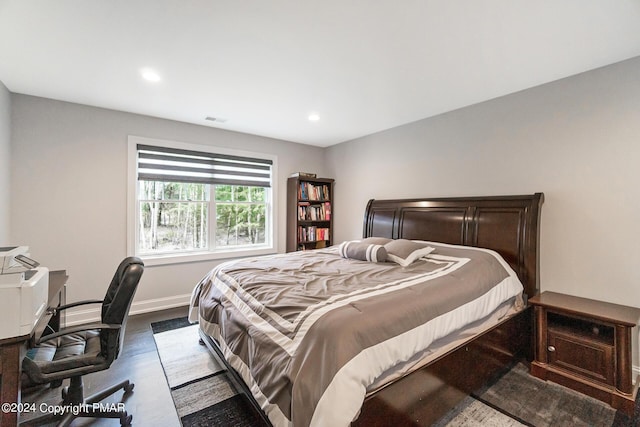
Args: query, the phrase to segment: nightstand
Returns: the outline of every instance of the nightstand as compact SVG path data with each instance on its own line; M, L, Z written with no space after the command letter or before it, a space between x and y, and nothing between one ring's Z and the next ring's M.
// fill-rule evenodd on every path
M534 306L535 320L535 359L531 365L531 374L539 378L552 381L603 401L629 414L634 414L634 400L637 388L633 386L631 342L631 332L640 319L640 309L551 292L544 292L528 300Z

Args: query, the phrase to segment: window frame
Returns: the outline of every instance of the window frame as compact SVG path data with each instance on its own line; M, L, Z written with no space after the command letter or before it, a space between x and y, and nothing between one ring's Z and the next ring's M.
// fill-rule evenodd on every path
M277 219L277 156L269 154L252 152L207 145L202 145L128 135L128 142L127 238L127 253L131 256L137 256L144 260L147 266L172 264L271 254L276 254ZM138 177L137 144L204 152L254 158L260 158L272 161L271 185L266 202L265 243L247 248L247 246L237 247L229 247L189 251L184 253L138 254L137 249L139 233L139 227L138 216L140 204L138 198ZM209 245L216 232L216 200L209 200ZM211 190L212 197L215 190Z

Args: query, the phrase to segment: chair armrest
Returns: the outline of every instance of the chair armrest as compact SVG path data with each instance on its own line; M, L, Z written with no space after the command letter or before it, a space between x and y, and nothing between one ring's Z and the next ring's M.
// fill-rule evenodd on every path
M36 345L49 340L63 336L89 330L102 329L110 329L114 330L121 329L121 325L103 324L105 323L90 323L61 329L60 331L44 336L34 342Z
M83 301L79 301L63 305L61 305L57 307L50 307L49 309L49 313L55 316L58 312L74 307L83 305L94 304L102 304L104 300L81 300Z

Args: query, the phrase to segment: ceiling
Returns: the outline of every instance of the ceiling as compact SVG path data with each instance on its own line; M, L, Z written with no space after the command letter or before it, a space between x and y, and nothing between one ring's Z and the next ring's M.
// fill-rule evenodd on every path
M325 147L640 55L640 0L346 0L235 0L0 0L0 79L11 92L37 96L159 117ZM139 71L147 66L157 71L162 80L154 83L143 80ZM308 121L311 112L319 115L319 121ZM207 116L227 121L206 121Z

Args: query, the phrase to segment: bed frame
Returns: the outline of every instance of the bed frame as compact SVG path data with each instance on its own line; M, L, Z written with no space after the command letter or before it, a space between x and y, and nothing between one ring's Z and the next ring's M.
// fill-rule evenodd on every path
M411 199L407 200L370 200L365 210L363 237L378 237L415 239L488 248L499 252L516 272L524 286L526 295L530 297L539 293L539 224L543 193L537 193L532 195ZM532 360L532 315L530 309L526 309L456 348L425 366L377 391L366 398L358 418L352 426L430 426L464 398L478 390L498 377L518 360ZM232 368L227 366L237 386L243 389L254 406L258 406L246 386ZM201 333L204 343L224 360L217 346L211 338ZM258 412L268 426L268 420L258 407Z
M539 232L540 210L543 199L542 192L531 195L399 200L370 200L365 211L363 237L371 236L425 240L493 249L502 255L515 271L523 284L528 298L539 293ZM433 424L463 399L497 378L518 360L531 360L533 339L531 334L532 316L530 308L506 320L427 365L367 397L363 405L360 416L352 426L427 426Z

